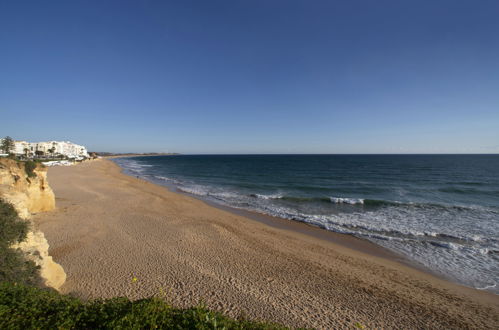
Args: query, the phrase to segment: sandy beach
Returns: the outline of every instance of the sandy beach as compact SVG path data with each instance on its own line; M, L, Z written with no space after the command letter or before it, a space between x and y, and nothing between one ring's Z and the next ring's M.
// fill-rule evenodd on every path
M54 167L49 169L48 180L56 196L56 211L35 215L36 225L46 234L54 260L62 265L68 276L62 292L85 298L106 298L120 296L135 298L159 296L178 306L191 306L203 301L211 308L235 317L242 316L253 319L271 321L294 327L337 328L354 328L356 324L371 328L419 329L424 328L496 328L499 323L499 296L454 284L399 262L389 253L366 242L351 238L326 239L306 233L308 226L296 223L297 230L283 226L273 226L211 206L200 200L172 192L165 188L121 173L121 169L110 160L100 159L69 167Z

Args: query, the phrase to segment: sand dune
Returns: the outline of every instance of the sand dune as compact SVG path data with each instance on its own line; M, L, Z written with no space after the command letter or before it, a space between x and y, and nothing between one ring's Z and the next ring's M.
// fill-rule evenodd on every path
M37 215L35 219L49 241L52 257L64 267L68 277L62 291L86 298L125 296L136 298L154 295L161 296L179 306L190 306L202 300L210 307L232 315L279 322L286 325L322 328L352 328L358 323L368 328L493 328L499 324L499 301L498 296L450 283L392 260L360 252L335 243L298 232L277 228L212 207L199 200L171 192L164 188L120 173L120 168L108 160L98 160L71 167L49 168L49 181L56 195L57 211Z

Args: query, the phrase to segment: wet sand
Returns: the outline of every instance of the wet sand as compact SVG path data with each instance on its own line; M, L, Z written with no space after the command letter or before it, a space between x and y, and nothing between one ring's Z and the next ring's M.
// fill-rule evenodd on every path
M56 195L57 211L36 215L35 221L49 241L51 256L64 267L68 277L62 291L86 298L106 298L120 296L135 298L159 296L178 306L191 306L203 301L211 308L221 311L231 316L278 322L286 325L322 328L354 328L357 323L369 328L495 328L499 322L499 296L454 284L408 266L370 243L353 238L325 239L306 233L305 224L293 224L297 229L267 224L211 206L200 200L172 192L163 187L122 174L120 168L109 160L101 159L69 167L54 167L49 169L48 180Z

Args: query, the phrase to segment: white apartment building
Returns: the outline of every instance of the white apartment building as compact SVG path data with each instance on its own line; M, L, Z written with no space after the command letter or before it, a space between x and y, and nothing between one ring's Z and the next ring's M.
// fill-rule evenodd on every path
M87 149L84 146L75 144L68 141L64 142L65 141L52 141L50 142L46 142L50 148L55 148L54 151L55 154L60 154L65 155L71 158L85 157L89 157Z
M87 150L84 146L79 145L72 143L68 141L60 141L38 142L32 143L24 141L15 141L14 148L13 152L18 155L35 155L37 151L41 151L45 155L62 155L66 156L70 158L77 158L89 157Z
M15 141L14 144L14 148L13 153L17 155L23 155L30 154L30 143L25 141ZM27 151L24 150L27 149Z

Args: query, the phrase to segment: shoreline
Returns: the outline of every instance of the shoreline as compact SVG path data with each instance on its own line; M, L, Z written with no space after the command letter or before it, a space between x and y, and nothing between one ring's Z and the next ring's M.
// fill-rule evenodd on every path
M220 204L205 199L200 196L185 192L172 185L166 184L161 184L139 177L125 173L125 169L115 163L121 170L121 174L163 187L176 194L187 196L198 200L211 207L230 212L235 215L242 216L251 220L256 221L275 228L303 234L318 239L331 242L356 251L367 254L371 256L378 257L393 261L447 281L472 289L479 290L479 289L463 285L447 278L441 274L437 273L421 264L403 255L363 238L348 234L339 233L308 223L274 216Z
M331 242L372 256L384 258L412 268L443 280L468 288L480 291L489 291L466 285L458 282L453 279L435 271L420 263L404 255L375 243L366 238L358 237L352 234L339 233L305 222L278 217L263 213L242 209L220 204L206 199L201 196L189 193L178 189L175 185L167 183L160 183L131 174L127 174L125 169L121 167L117 162L111 161L121 169L121 173L130 177L154 184L165 188L174 193L191 197L203 202L207 205L222 210L280 229L292 231L304 234L319 239ZM129 157L108 157L113 159L122 158L130 158ZM130 157L139 157L136 154Z
M272 226L212 206L198 199L170 191L165 187L121 173L121 167L106 159L70 167L49 168L49 181L56 195L57 211L36 216L37 226L46 233L52 255L66 270L68 281L63 287L64 292L87 298L106 298L125 295L134 299L168 292L167 299L179 306L195 305L201 298L212 308L236 317L244 314L252 319L274 321L290 326L301 326L321 328L350 327L357 322L368 327L400 328L443 327L468 327L493 328L499 321L499 300L496 295L458 285L381 256L375 256L306 234ZM138 286L130 281L133 275L140 279Z
M176 193L184 194L200 200L210 206L224 210L247 218L251 220L257 221L272 227L284 230L296 232L302 234L318 239L340 245L346 248L353 250L375 257L386 259L403 265L453 283L460 285L459 283L451 281L443 276L407 257L389 249L372 242L367 239L348 234L338 233L316 226L312 224L273 216L217 204L202 199L190 194L179 191L173 191ZM469 287L469 288L478 290L475 288Z

